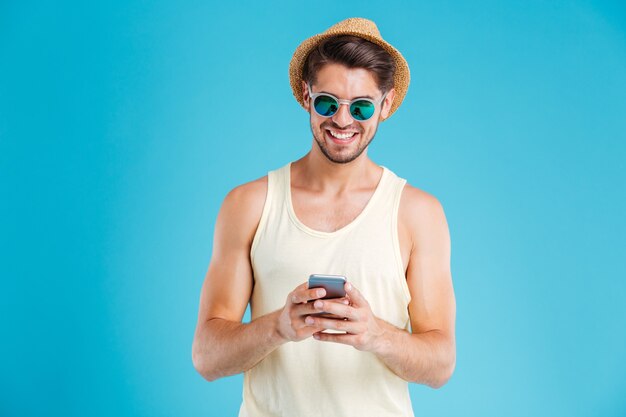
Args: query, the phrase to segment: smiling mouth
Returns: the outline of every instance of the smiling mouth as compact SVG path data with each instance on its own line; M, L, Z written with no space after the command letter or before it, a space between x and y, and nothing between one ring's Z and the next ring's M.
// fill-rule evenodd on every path
M341 132L336 130L330 129L325 129L328 133L330 137L336 141L343 142L348 142L355 137L358 133L358 132L353 131L345 132Z

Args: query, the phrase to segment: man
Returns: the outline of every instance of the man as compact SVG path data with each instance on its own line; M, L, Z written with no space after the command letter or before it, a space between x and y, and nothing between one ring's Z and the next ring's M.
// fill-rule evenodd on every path
M309 113L314 145L306 156L260 179L237 187L227 195L217 219L212 258L201 294L199 316L192 352L194 366L208 381L245 371L241 416L413 416L407 380L438 388L447 382L455 366L455 302L450 269L450 238L444 212L436 198L409 185L386 168L376 165L366 153L380 122L388 118L401 104L409 84L409 68L401 54L382 39L374 23L365 19L348 19L301 43L290 64L290 78L295 97ZM308 287L307 279L312 273L346 276L345 297L324 300L325 290ZM250 301L252 321L243 325L242 318Z

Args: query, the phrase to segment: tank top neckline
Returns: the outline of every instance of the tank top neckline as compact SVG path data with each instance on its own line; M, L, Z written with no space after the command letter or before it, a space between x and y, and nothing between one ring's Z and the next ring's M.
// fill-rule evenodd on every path
M284 176L286 192L286 203L287 209L290 219L298 229L306 233L317 237L326 238L330 238L344 233L351 229L361 221L367 214L371 210L382 191L386 180L389 175L389 171L386 167L382 166L383 171L375 190L363 209L352 221L340 228L332 232L321 231L313 229L301 222L297 216L293 207L291 188L291 162L285 168Z

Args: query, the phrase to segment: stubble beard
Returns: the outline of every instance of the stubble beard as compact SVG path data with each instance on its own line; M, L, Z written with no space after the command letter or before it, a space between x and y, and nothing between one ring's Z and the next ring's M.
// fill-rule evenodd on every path
M315 140L320 150L329 161L339 164L346 164L351 162L358 158L367 148L373 140L377 131L378 123L370 138L352 153L347 155L333 155L326 145L326 143L324 135L327 128L335 128L338 130L342 130L331 124L323 123L320 127L319 133L322 137L320 138L316 133L312 123L311 124L311 130ZM363 129L359 127L359 135L363 135Z

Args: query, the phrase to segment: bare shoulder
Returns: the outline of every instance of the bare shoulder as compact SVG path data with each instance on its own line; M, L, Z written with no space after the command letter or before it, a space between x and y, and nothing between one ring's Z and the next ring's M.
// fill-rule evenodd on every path
M265 176L258 179L238 186L231 190L225 198L219 213L217 225L218 228L227 229L229 235L251 242L260 221L264 206L267 193L268 183L268 178Z
M429 193L413 186L406 184L402 194L399 210L399 216L403 223L414 226L424 222L440 221L445 217L442 205L436 197Z
M419 246L420 241L423 244L434 239L445 239L448 234L448 227L443 207L439 200L434 196L425 191L407 184L404 189L402 195L398 215L400 233L404 235L405 239L410 241L412 247Z
M224 201L224 204L235 205L239 205L243 204L248 205L261 205L262 208L267 191L268 177L265 176L255 180L238 186L231 190L227 195Z

